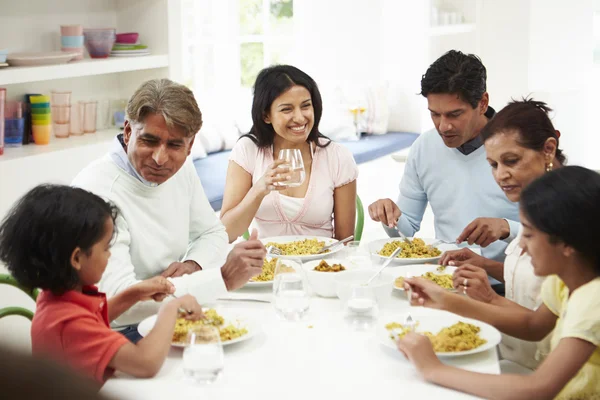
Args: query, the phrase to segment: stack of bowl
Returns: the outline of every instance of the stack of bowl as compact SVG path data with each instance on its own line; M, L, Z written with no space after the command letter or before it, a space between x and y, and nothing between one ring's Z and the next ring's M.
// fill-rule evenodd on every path
M78 55L71 60L79 60L83 59L84 42L83 29L81 25L61 25L61 50L64 52L74 53Z
M33 137L35 144L39 144L41 145L48 144L50 140L52 119L50 108L50 96L40 95L38 96L30 96L31 107L32 129Z
M109 56L116 39L116 29L112 28L106 28L102 29L83 29L84 40L84 44L92 58L106 58Z

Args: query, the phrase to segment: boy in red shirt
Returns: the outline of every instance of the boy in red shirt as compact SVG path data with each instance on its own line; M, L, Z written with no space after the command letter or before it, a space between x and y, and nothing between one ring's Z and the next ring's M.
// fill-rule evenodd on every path
M164 277L155 277L128 288L109 300L92 285L98 283L107 266L117 210L97 196L82 189L55 185L41 185L28 192L13 208L0 227L0 257L18 282L26 288L41 288L31 330L33 355L49 355L102 383L117 370L139 377L152 377L158 372L168 353L179 308L188 310L187 319L197 319L203 316L201 307L191 295L184 296L163 305L158 314L156 325L150 333L136 344L130 343L123 335L110 329L109 323L137 302L152 299L160 300L175 290L172 284Z

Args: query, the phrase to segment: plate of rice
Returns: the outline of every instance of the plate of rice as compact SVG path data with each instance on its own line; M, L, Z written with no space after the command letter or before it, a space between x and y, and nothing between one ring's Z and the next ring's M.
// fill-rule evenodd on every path
M415 332L428 337L431 341L436 355L440 357L453 357L474 354L493 349L500 343L502 337L499 331L494 327L483 322L463 317L449 312L431 309L411 309L410 314L416 324ZM376 336L382 345L397 350L396 341L405 335L408 331L403 324L406 320L408 313L386 316L379 320L376 329Z
M219 331L221 339L222 345L228 345L244 341L250 339L258 333L258 328L249 321L229 314L221 310L211 309L204 310L206 318L196 321L191 321L181 317L177 318L171 344L175 347L185 347L185 343L188 331L191 327L199 325L211 325L216 327ZM138 326L138 331L142 337L146 337L155 325L157 316L153 315L143 320Z
M440 244L434 247L429 246L430 243L434 243L437 239L419 238L409 238L410 244L406 243L400 238L390 238L377 240L370 242L368 246L372 259L377 259L382 262L386 260L394 251L397 247L401 247L402 251L392 261L390 266L395 265L408 265L418 263L437 263L445 251L460 249L456 244Z
M403 273L396 277L394 284L394 290L400 291L404 292L404 278L419 277L429 280L450 291L454 291L452 277L457 268L451 266L429 265L407 265L402 267Z
M271 258L267 257L269 258L265 258L262 269L263 269L261 274L250 279L244 286L245 287L261 288L262 287L270 287L273 282L274 272L277 262L278 258Z
M273 246L281 250L282 254L277 258L286 259L294 259L300 261L307 261L325 258L344 249L343 245L337 246L323 254L316 254L325 246L338 242L338 239L316 236L281 236L277 237L271 237L260 239L266 247Z

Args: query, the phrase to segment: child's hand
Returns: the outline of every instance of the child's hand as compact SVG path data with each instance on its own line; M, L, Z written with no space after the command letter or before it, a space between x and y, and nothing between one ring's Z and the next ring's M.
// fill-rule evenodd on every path
M447 290L432 282L423 278L417 277L415 278L406 278L404 281L404 287L409 295L409 300L412 305L418 305L430 308L443 309L445 299L448 294Z
M182 316L189 320L196 320L205 318L201 305L199 304L194 296L187 294L172 301L176 304L179 308L186 311Z
M441 365L441 363L435 354L430 340L425 336L412 332L407 334L396 342L398 348L408 360L412 362L420 373L427 379L428 374L437 367Z
M154 300L159 302L163 300L166 296L175 292L175 288L173 284L165 278L161 276L158 276L145 280L131 287L135 289L141 301L142 300Z

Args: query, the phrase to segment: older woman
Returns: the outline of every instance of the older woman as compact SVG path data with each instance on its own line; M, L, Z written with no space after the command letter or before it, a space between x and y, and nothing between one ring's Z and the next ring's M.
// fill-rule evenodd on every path
M522 190L531 182L548 171L561 167L565 162L565 157L558 147L559 133L554 128L548 116L550 109L545 103L531 100L511 102L495 116L485 128L482 135L487 156L494 178L509 200L519 203ZM540 293L542 278L536 277L531 264L531 258L519 245L522 235L522 228L516 238L507 246L504 264L482 257L467 249L447 252L441 258L441 264L459 266L454 275L454 286L468 296L477 300L505 307L521 306L530 309L535 309L541 304ZM539 344L522 341L509 336L504 336L500 348L502 357L531 369L535 368L548 349L548 341ZM499 296L492 290L487 277L487 270L503 268L504 281L506 288L506 297Z
M260 273L266 250L259 240L251 240L235 247L222 265L227 249L227 234L208 202L194 167L188 159L196 133L202 125L202 116L192 92L184 86L165 79L147 81L140 86L129 100L124 132L115 138L112 150L104 157L92 163L79 173L72 184L89 190L114 203L121 212L115 223L116 238L111 248L111 258L98 286L109 298L145 279L161 275L171 280L178 296L191 293L200 301L213 300L224 292L241 287L251 277ZM146 316L157 312L158 306L150 301L134 306L117 321L118 325L136 323Z
M263 69L256 79L252 109L253 126L250 133L239 140L231 153L221 214L221 219L232 242L244 233L254 219L261 236L302 235L328 236L340 239L350 236L354 231L357 168L352 155L348 149L328 139L319 132L319 123L322 112L321 96L314 80L304 72L292 66L280 65ZM300 185L295 187L286 184L291 172L281 166L285 161L276 160L281 149L298 149L302 156L306 177Z

